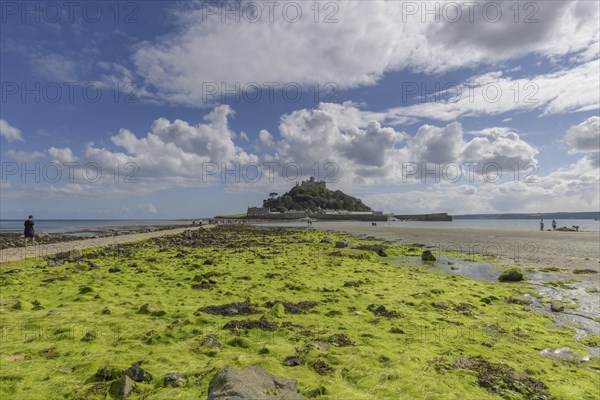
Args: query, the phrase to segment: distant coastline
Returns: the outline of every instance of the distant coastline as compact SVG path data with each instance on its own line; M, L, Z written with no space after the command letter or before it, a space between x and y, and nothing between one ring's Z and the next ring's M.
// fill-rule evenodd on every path
M491 214L475 214L453 215L454 219L600 219L600 211L596 212L565 212L543 213L513 213Z

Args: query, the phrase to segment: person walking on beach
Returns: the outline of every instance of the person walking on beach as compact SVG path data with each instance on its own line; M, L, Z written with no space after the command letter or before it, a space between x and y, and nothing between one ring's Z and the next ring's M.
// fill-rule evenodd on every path
M556 229L557 223L553 218L552 223L552 228L554 232Z
M24 246L27 247L28 239L31 238L32 244L35 245L35 231L33 217L31 214L26 221L24 223Z
M543 231L544 229L544 223L542 218L540 221L540 231Z

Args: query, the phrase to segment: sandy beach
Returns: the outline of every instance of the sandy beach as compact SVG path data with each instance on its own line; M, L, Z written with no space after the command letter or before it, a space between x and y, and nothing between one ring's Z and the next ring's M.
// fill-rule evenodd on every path
M524 264L531 264L537 266L553 266L565 269L571 272L578 269L591 269L600 272L600 232L583 232L533 231L529 232L504 229L479 229L475 228L461 229L450 227L433 228L429 227L367 226L354 226L332 223L320 222L312 226L314 229L341 232L360 237L371 237L398 244L423 244L435 251L459 251L470 253L494 255L504 259L518 261Z

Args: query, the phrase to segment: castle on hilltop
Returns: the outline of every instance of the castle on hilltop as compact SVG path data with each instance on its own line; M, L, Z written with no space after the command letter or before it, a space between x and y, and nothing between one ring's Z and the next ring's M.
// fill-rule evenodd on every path
M324 181L315 181L315 179L312 175L308 181L303 181L300 185L297 181L295 185L303 188L316 187L324 189L326 189L326 182Z

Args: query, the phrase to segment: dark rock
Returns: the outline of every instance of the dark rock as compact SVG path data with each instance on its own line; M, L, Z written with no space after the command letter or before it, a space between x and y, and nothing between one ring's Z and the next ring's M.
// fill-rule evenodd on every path
M525 276L522 271L518 268L513 268L503 272L498 278L499 281L504 282L516 282L521 281L525 279Z
M121 272L121 268L117 266L111 268L109 268L108 272L110 273L114 273Z
M212 334L205 336L203 339L204 344L208 347L212 349L217 348L222 350L222 346L218 339L216 335Z
M440 309L444 309L444 310L448 308L448 304L447 304L443 302L433 302L431 305L435 308Z
M212 258L205 260L204 265L216 265L216 260Z
M550 307L553 312L563 312L565 309L564 305L563 305L559 303L552 303Z
M274 376L263 369L255 366L251 366L243 369L237 369L230 367L226 367L218 371L210 382L208 390L208 400L254 400L258 399L265 400L309 400L296 392L297 381Z
M177 373L167 373L164 377L164 385L166 386L179 387L185 386L187 381L185 377L181 374Z
M166 314L166 312L165 311L160 309L157 305L151 303L147 303L140 307L138 313L143 314L148 314L152 316L161 316Z
M278 328L278 324L274 322L271 322L265 319L260 319L258 320L233 320L224 325L224 328L233 331L239 330L254 329L258 329L268 331L276 331Z
M313 364L313 368L317 374L323 376L331 374L334 370L326 361L322 359L319 359Z
M125 371L124 374L129 377L133 380L137 382L148 382L152 381L152 375L148 372L141 368L139 364L133 364L130 368Z
M353 346L355 344L344 334L335 334L326 339L328 342L334 345L334 346L341 347Z
M284 312L288 314L303 314L307 312L311 309L320 304L319 302L311 301L303 301L298 303L286 302L281 303L279 302L267 302L266 305L267 307L272 308L277 304L282 304L284 308Z
M302 365L302 361L300 357L296 356L290 356L285 359L285 365L293 367L294 366Z
M94 340L98 337L97 336L95 332L89 332L89 331L85 333L85 334L81 339L82 342L89 342Z
M108 366L108 365L101 368L96 372L95 377L99 378L103 380L108 381L120 378L123 374L124 372L123 370L113 366Z
M108 309L103 309L102 312L103 315L110 315L111 313L112 312Z
M83 255L80 249L73 249L68 251L62 252L60 252L54 255L54 258L57 260L70 261L74 261L81 258Z
M208 314L215 315L229 316L242 315L247 315L256 314L260 312L248 301L238 303L232 303L216 306L207 306L199 309L199 310Z
M110 392L113 398L120 399L128 399L134 389L133 385L133 381L129 377L124 375L120 379L113 382L110 388Z
M344 241L339 241L335 243L335 248L355 248L356 246L352 243Z
M425 261L432 262L437 260L430 250L424 250L421 256L422 261Z

